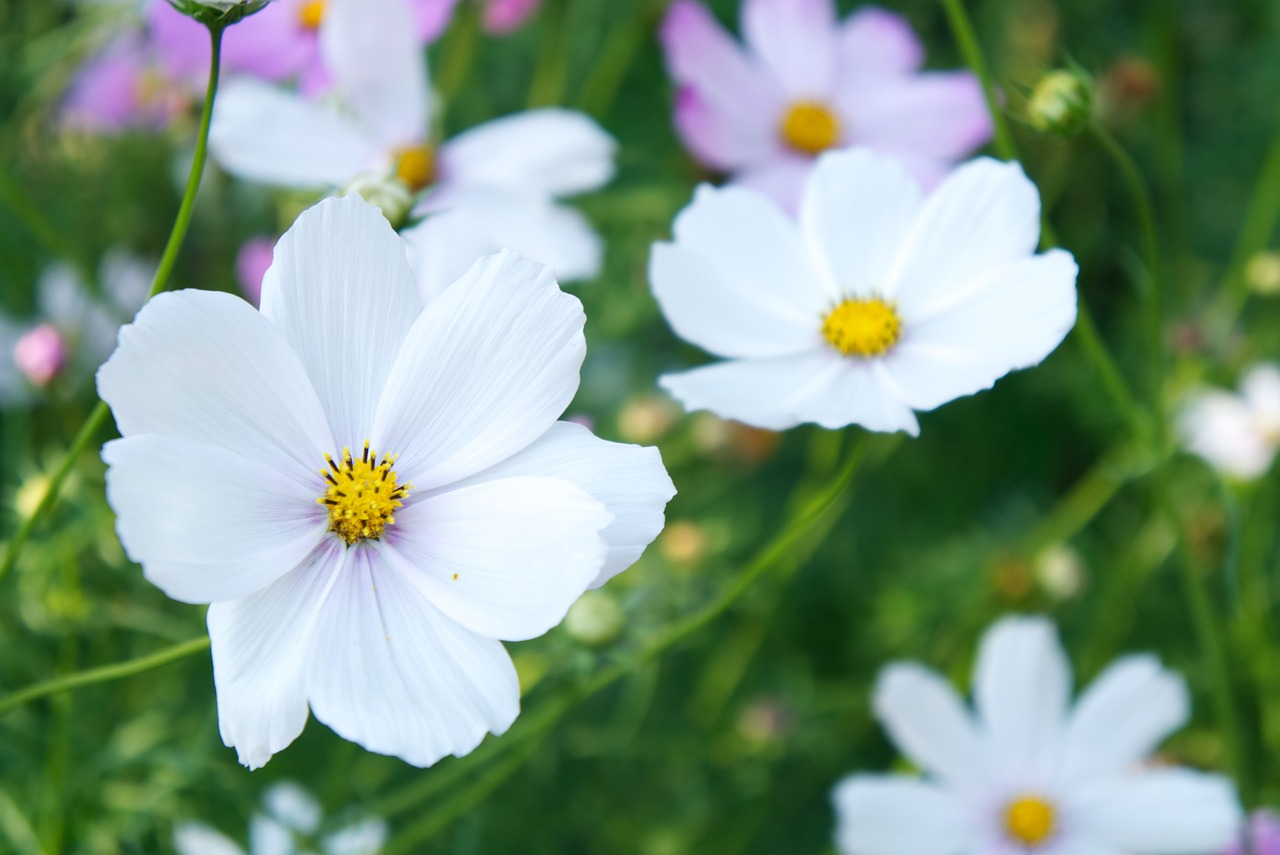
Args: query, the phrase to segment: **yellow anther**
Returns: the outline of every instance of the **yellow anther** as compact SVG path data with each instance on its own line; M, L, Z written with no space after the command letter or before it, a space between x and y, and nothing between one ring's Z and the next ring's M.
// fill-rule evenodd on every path
M1034 796L1027 796L1010 801L1005 810L1004 821L1005 829L1010 838L1027 847L1037 847L1046 842L1052 837L1056 827L1056 812L1053 806L1042 798Z
M822 326L822 332L827 341L845 356L873 357L882 355L896 344L901 334L901 321L891 304L877 298L845 300L827 315Z
M781 135L786 144L793 149L807 155L815 156L838 144L841 132L840 121L834 112L824 104L814 101L798 101L791 105L784 116L781 125Z
M434 149L430 145L423 144L405 147L396 151L395 175L408 186L411 191L416 193L430 185L436 178L436 161Z
M395 456L384 456L380 462L366 439L360 458L353 457L349 448L344 448L341 463L326 454L327 468L320 471L330 486L317 501L329 509L329 529L350 546L361 540L381 538L387 526L394 524L394 511L404 506L401 501L413 487L409 484L399 485L393 468Z
M301 27L308 30L318 30L322 23L326 12L327 0L305 0L298 9L298 20Z

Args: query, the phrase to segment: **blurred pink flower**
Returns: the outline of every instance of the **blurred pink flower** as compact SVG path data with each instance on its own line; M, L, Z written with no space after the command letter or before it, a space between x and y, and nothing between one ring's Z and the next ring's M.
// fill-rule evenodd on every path
M1280 855L1280 815L1267 810L1254 811L1250 824L1251 840L1251 848L1247 850L1254 855ZM1220 855L1247 855L1243 841L1236 841Z
M37 388L43 388L54 378L66 363L67 351L62 336L52 325L46 323L36 327L25 334L17 341L13 351L14 363L24 376Z
M263 278L273 259L275 241L271 237L259 236L248 239L241 247L237 255L235 267L238 282L243 292L252 304L256 306L259 304Z
M678 85L674 123L687 148L708 167L730 173L735 182L760 190L794 212L806 177L816 156L827 149L860 146L899 158L927 188L936 184L954 164L990 139L992 126L977 79L967 72L920 72L924 49L905 19L877 7L866 7L840 22L832 0L744 0L740 15L746 47L738 45L702 4L691 0L674 0L659 33L670 73Z
M499 35L506 35L522 27L541 6L541 0L483 0L484 6L482 24L486 31Z
M147 50L139 34L126 34L112 42L99 54L91 59L81 68L71 86L62 108L62 121L66 126L79 130L99 132L119 132L129 130L160 131L189 107L190 99L184 90L171 82Z

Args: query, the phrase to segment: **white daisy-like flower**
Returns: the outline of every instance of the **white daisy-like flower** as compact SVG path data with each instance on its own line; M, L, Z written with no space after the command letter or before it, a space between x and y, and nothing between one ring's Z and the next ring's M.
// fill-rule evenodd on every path
M318 101L256 79L230 79L219 94L210 135L210 151L219 164L237 176L266 184L304 188L333 189L395 177L421 199L413 211L427 220L406 234L424 298L429 299L465 272L478 256L507 248L552 267L561 281L594 277L601 267L602 243L584 216L555 200L600 188L614 173L615 141L585 114L558 108L536 109L486 122L440 143L430 133L433 106L423 54L416 37L410 7L402 0L331 0L320 46L335 83L336 100Z
M838 846L843 855L1205 855L1230 843L1243 817L1232 785L1226 778L1185 769L1144 765L1152 750L1189 718L1189 699L1184 681L1149 655L1124 656L1094 681L1071 708L1071 670L1052 623L1038 618L1007 618L990 627L982 641L973 678L975 709L969 710L947 680L915 663L892 665L881 674L874 696L874 711L900 749L927 774L925 778L903 775L853 775L834 789Z
M1251 368L1242 378L1239 394L1216 390L1198 390L1187 398L1177 417L1178 430L1184 445L1224 474L1237 479L1254 480L1270 470L1280 444L1280 364L1262 363Z
M401 241L377 210L357 197L327 200L302 215L278 245L263 285L261 313L231 294L183 291L160 295L143 308L98 376L99 393L110 404L123 438L106 445L107 491L122 542L148 578L176 600L211 604L208 615L221 735L248 767L259 767L301 733L309 710L344 738L419 766L472 750L487 732L502 733L518 715L519 689L512 663L499 640L532 639L556 625L579 595L630 566L660 530L673 487L656 449L604 442L579 425L555 421L575 395L585 348L581 305L558 288L550 270L508 252L484 258L423 310Z
M871 430L919 433L915 413L990 387L1008 371L1036 364L1052 351L1075 323L1077 266L1069 252L1055 250L1035 255L1039 234L1039 193L1017 164L978 159L956 169L929 197L897 161L862 149L824 154L808 179L798 224L767 198L749 189L700 187L691 203L674 221L674 242L655 244L650 265L651 288L670 324L681 337L729 361L661 378L660 384L690 409L702 409L761 428L784 429L809 421L832 429L856 422Z

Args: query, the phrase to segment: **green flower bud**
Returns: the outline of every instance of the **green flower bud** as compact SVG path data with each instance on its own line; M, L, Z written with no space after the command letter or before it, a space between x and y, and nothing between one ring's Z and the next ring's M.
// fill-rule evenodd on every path
M181 13L196 20L208 27L221 29L236 23L264 8L271 0L169 0L170 4Z
M403 225L413 205L414 197L409 187L398 178L384 176L373 173L367 173L356 178L345 188L344 195L354 193L358 194L370 204L378 208L395 229Z
M569 635L580 642L593 646L603 646L613 641L621 632L625 619L625 615L619 603L612 595L600 590L589 590L572 606L566 616L564 624Z
M1039 132L1054 139L1065 140L1075 137L1087 127L1093 112L1093 83L1083 72L1058 70L1048 74L1034 88L1027 106L1027 118L1030 125Z

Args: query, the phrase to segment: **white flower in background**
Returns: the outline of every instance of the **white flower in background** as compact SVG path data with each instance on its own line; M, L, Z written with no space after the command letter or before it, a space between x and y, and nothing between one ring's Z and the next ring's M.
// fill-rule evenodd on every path
M1093 682L1071 709L1071 670L1052 623L1037 618L1009 618L992 625L982 640L973 678L975 709L970 711L945 679L913 662L889 666L879 678L873 702L876 714L896 744L927 775L853 775L836 787L837 845L844 855L1202 855L1230 843L1242 817L1232 784L1225 778L1176 767L1149 767L1144 761L1166 736L1184 724L1190 713L1185 682L1148 655L1127 656L1114 663Z
M174 842L178 855L303 855L317 850L303 848L316 839L321 827L322 814L321 805L305 790L294 782L282 782L271 787L263 795L263 812L255 814L250 819L248 852L219 832L203 824L191 822L180 823L175 829ZM367 817L318 837L318 851L322 855L377 855L387 839L387 824L379 818Z
M1280 443L1280 365L1265 363L1252 367L1243 377L1238 394L1217 390L1200 390L1190 395L1178 413L1177 424L1184 445L1224 474L1239 479L1252 480L1264 475L1271 467Z
M327 13L332 22L322 33L321 48L335 82L337 101L316 101L272 85L249 79L230 80L220 92L210 137L210 151L223 168L242 178L274 185L324 189L376 184L393 176L420 197L414 212L427 220L406 234L425 300L433 296L467 270L477 257L506 247L553 267L561 281L592 277L599 271L603 244L583 216L555 200L602 187L613 176L614 141L584 114L557 108L531 110L485 123L440 143L430 133L432 107L425 63L405 0L333 0Z
M674 220L674 242L655 244L650 263L651 288L670 324L681 337L729 361L662 377L659 383L689 409L702 409L761 428L784 429L809 421L833 429L857 422L870 430L919 432L914 410L925 411L989 387L1007 372L1039 363L1060 343L1075 321L1077 267L1070 253L1056 249L1036 256L1039 233L1039 193L1017 164L978 159L956 169L927 199L898 161L863 150L823 154L808 180L798 224L762 195L748 189L699 187L693 202Z
M502 641L534 638L559 623L578 596L630 566L662 528L664 506L675 492L656 449L604 442L579 425L555 421L576 394L585 347L581 305L559 289L549 269L507 252L482 259L422 310L402 242L375 208L354 196L324 201L301 216L279 243L263 284L260 313L232 295L193 290L160 295L143 308L98 376L99 393L111 406L123 439L106 444L107 492L124 548L151 581L177 600L207 604L221 735L248 767L259 767L299 735L310 711L344 738L419 766L473 750L487 732L503 733L519 712L519 685Z

